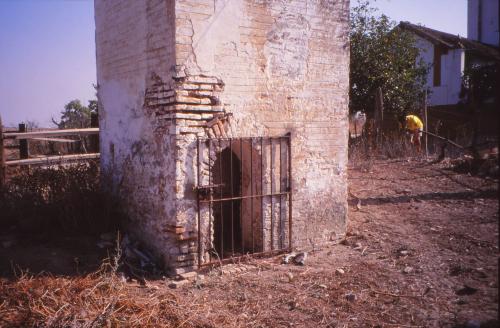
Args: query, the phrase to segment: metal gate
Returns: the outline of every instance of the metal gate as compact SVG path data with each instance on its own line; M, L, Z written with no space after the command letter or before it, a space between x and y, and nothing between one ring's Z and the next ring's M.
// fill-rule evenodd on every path
M292 175L291 156L291 136L288 134L284 136L271 137L197 139L197 184L195 188L197 192L198 218L198 262L200 266L227 261L246 254L261 255L292 249L292 196L291 179Z

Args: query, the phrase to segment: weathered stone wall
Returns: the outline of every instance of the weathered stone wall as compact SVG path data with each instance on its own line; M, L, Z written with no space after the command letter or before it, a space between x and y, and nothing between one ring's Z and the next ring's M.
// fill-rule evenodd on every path
M175 135L169 132L176 129L173 121L163 116L162 108L155 105L149 98L146 104L145 94L151 95L151 90L161 92L161 96L167 95L174 85L172 77L172 69L175 65L175 55L173 47L168 45L174 43L174 7L171 1L158 0L134 1L107 0L95 2L97 76L100 107L100 121L101 165L103 171L110 180L109 187L123 199L122 204L132 220L133 227L129 229L165 257L165 262L171 262L170 252L160 253L160 251L178 247L169 236L175 234L175 205L173 194L175 186Z
M344 233L347 215L346 192L347 134L349 46L348 41L348 0L230 0L148 0L144 1L96 0L96 35L99 93L101 104L101 147L103 168L111 172L114 179L113 185L121 194L142 238L162 254L167 265L179 273L196 265L197 209L194 187L197 183L196 159L196 137L209 137L206 123L219 114L232 114L227 133L234 137L292 135L294 245L302 247L328 240Z
M346 190L347 134L349 46L348 41L348 19L349 1L274 1L270 0L222 1L201 1L179 0L176 4L176 53L177 71L185 75L207 75L216 77L224 83L224 90L219 97L225 111L232 113L231 129L232 137L282 135L292 132L293 172L293 225L295 245L306 246L324 241L344 233L347 215ZM193 139L186 138L184 142L187 146ZM184 203L190 203L189 199L184 198ZM192 183L187 178L186 185Z

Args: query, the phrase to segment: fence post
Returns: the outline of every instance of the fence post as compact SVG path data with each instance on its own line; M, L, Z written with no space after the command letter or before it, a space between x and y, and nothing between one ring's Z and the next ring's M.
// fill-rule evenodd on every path
M26 139L22 139L18 141L20 142L19 143L20 157L21 159L25 159L29 158L29 153L28 140ZM26 129L26 124L24 123L20 123L18 126L19 133L20 132L27 132Z
M383 95L382 88L378 87L375 94L375 110L374 115L375 123L376 137L377 143L380 143L380 140L382 132L383 112L384 112Z
M426 157L430 156L429 155L428 150L428 125L427 106L427 91L425 91L424 94L424 131L426 132L425 135L425 147Z
M99 152L99 134L93 134L89 136L91 148L93 152ZM95 128L99 127L98 115L99 114L95 112L91 112L91 117L90 115L91 122L90 124L91 128Z
M5 169L5 155L4 148L3 129L2 120L0 116L0 188L4 187L6 174Z

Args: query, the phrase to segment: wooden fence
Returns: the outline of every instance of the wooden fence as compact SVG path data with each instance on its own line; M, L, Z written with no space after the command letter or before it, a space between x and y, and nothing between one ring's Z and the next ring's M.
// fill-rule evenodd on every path
M98 141L99 128L97 127L74 129L64 129L34 131L27 132L25 124L19 124L18 131L5 131L0 116L0 187L5 183L7 167L12 166L43 165L69 163L99 158L100 155L98 151L99 146ZM90 153L84 146L84 153L50 156L46 155L30 156L29 145L30 140L37 141L64 143L69 143L82 142L78 140L67 138L72 136L77 136L81 137L90 136ZM10 149L19 149L19 159L7 159L7 150ZM94 126L97 126L97 116L93 116L90 123ZM19 144L7 144L7 140L18 140Z

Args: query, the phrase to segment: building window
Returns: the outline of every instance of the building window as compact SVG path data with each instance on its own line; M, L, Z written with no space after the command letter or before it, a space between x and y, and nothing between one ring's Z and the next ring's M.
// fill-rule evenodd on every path
M433 86L438 87L436 86L441 86L441 57L443 53L443 49L442 48L438 46L434 46L433 70Z

